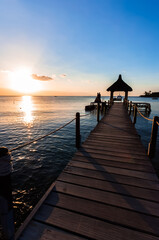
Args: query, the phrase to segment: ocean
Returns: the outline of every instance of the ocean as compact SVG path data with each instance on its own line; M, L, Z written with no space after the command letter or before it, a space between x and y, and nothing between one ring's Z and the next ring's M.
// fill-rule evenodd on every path
M59 174L71 159L76 150L75 145L75 121L70 124L56 133L22 148L12 152L13 162L12 182L13 190L13 200L15 216L16 228L18 227L42 196L53 181L55 181ZM71 120L75 117L76 112L80 112L81 115L86 114L85 110L85 106L94 101L95 97L58 97L54 96L50 97L39 97L24 96L20 97L0 97L0 146L5 146L9 148L9 150L43 135L58 128ZM150 139L152 122L146 120L139 116L137 118L136 128L146 150ZM93 112L89 115L81 118L81 138L82 142L86 139L92 129L96 126L97 122L96 113ZM151 108L152 110L149 118L153 118L154 115L159 116L159 100L154 100L150 98L129 97L129 100L136 102L147 102L151 104ZM159 138L158 136L156 156L153 160L154 166L159 173ZM110 97L103 97L102 100L107 101Z

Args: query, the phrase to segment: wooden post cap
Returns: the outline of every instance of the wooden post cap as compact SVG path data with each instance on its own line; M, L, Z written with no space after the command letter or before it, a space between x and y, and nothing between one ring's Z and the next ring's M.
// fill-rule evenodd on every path
M0 147L0 176L5 176L10 174L12 170L12 165L11 160L12 160L10 152L9 153L8 148L4 147Z
M7 155L9 151L8 152L8 148L4 147L0 147L0 157Z

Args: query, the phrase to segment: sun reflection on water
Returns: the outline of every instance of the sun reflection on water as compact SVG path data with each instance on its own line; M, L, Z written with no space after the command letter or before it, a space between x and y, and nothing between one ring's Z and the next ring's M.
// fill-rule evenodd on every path
M32 97L30 96L23 96L22 99L22 103L21 108L24 113L24 122L25 124L30 126L31 125L32 125L34 119L32 114L33 110L33 108Z

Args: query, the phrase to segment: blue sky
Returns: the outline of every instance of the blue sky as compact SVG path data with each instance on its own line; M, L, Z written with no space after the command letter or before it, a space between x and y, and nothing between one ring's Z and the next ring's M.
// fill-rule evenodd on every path
M123 78L134 90L132 95L137 95L149 90L155 91L159 91L159 13L159 0L51 0L0 0L0 27L1 31L0 44L0 50L1 54L0 63L0 80L1 88L10 88L10 77L9 72L14 72L17 68L27 67L31 68L32 74L36 74L42 76L49 76L53 80L44 81L40 81L43 90L48 94L54 92L66 94L93 95L100 91L104 96L109 94L104 90L111 85L117 79L119 74L122 74ZM20 80L27 81L25 77Z

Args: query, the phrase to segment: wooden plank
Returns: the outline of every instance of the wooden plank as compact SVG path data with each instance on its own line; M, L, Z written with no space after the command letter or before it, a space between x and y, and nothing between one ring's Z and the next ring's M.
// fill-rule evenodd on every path
M128 147L130 150L135 149L140 153L142 151L146 153L145 149L141 143L141 142L136 141L136 143L138 147L137 150L136 147L136 145L132 144L132 142L129 143L128 141L124 143L120 140L117 140L113 138L106 139L108 138L102 140L101 138L94 138L94 140L93 140L88 137L86 141L83 143L87 144L87 143L98 146L111 146L113 145L123 149L123 148Z
M95 130L91 131L90 135L88 136L93 136L95 138L97 137L107 139L112 139L112 135L111 135L106 132L101 131L100 133L96 128ZM140 137L137 133L134 137L134 135L127 136L121 135L117 135L115 139L119 142L120 140L124 140L126 137L126 140L130 140L131 143L134 138L135 142L136 140L140 141Z
M103 240L107 239L116 240L138 239L147 240L158 240L158 237L153 236L148 234L139 232L119 226L115 225L99 220L72 212L62 209L46 205L43 204L43 205L39 211L35 216L36 220L50 224L50 225L65 229L70 232L79 234L88 238L95 239Z
M75 156L83 156L89 158L89 157L92 158L97 159L95 158L99 159L99 158L104 160L108 160L112 159L112 161L126 162L130 163L139 164L137 163L142 164L152 166L149 161L141 159L133 158L130 156L126 158L127 157L121 157L114 154L115 155L107 154L108 155L100 154L93 153L87 152L82 151L84 152L79 151L81 152L77 152L76 151Z
M109 129L105 129L105 131L103 131L103 127L100 132L99 129L91 132L88 138L101 139L107 140L108 142L109 138L111 141L112 139L117 141L117 142L122 141L126 142L127 140L130 143L132 143L132 141L136 141L140 142L140 136L138 135L133 135L129 134L123 135L124 134L120 135L117 135L115 131L111 132L113 131L106 131ZM113 137L115 134L115 139Z
M116 152L112 150L111 151L107 151L107 154L106 151L99 150L97 149L89 148L83 147L85 148L80 148L79 150L80 152L84 152L95 153L101 155L107 155L111 156L112 155L114 156ZM129 153L118 152L117 155L117 156L127 158L137 159L142 160L146 160L146 162L148 158L144 155L140 155Z
M114 146L123 147L125 148L126 147L130 149L136 149L136 146L135 148L136 144L138 146L137 150L145 151L143 150L143 146L139 145L142 143L135 142L135 145L131 145L133 144L132 143L126 142L125 143L121 142L117 142L117 141L113 139L108 141L105 139L106 140L102 139L104 140L100 139L94 139L94 140L89 138L84 142L87 143L92 144L100 146L101 145L111 145L112 143L112 148L114 144Z
M67 240L71 240L69 239L76 240L84 240L85 238L77 236L77 235L63 231L62 230L49 225L38 222L34 220L32 220L29 224L27 230L24 231L20 237L19 240L63 240L61 239Z
M111 157L110 160L105 160L98 158L95 159L90 157L88 158L89 157L80 156L76 155L78 156L73 157L72 161L77 161L86 162L88 163L102 165L115 167L127 169L140 171L147 172L155 173L155 171L151 165L149 166L150 165L137 164L130 162L132 163L123 162L119 162L111 160Z
M120 175L116 174L112 174L104 172L101 173L101 172L93 170L82 168L77 167L67 166L64 171L65 172L72 174L75 174L81 176L86 176L91 178L100 179L100 180L113 182L126 184L132 186L136 186L147 189L159 190L159 186L158 182L154 182L144 179L141 180L141 179L133 177Z
M57 181L56 184L56 188L53 188L57 191L67 194L84 198L96 201L103 203L128 209L134 211L154 216L159 217L159 203L147 201L133 197L126 196L110 192L107 192L82 186L72 184L59 181Z
M95 131L97 132L92 131L88 137L89 138L87 139L92 138L99 140L102 139L100 140L110 141L108 140L113 141L111 140L118 142L118 143L122 142L126 143L127 141L130 145L131 144L134 142L139 142L140 144L140 146L142 146L140 136L136 135L138 136L127 135L129 134L125 135L121 134L123 133L118 134L114 131L115 132L110 131L109 133L108 129L103 130L105 131Z
M98 136L100 137L96 136L97 137L90 135L88 138L88 140L93 140L93 139L98 141L102 141L105 142L103 141L110 142L108 141L113 142L111 141L116 142L120 143L119 142L126 144L132 144L133 141L134 143L137 142L137 143L141 141L137 138L135 139L130 140L132 139L129 139L129 136L126 136L122 139L116 139L117 134L118 135L120 135L123 133L117 132L116 133L111 131L110 131L109 135L109 139L108 137L103 137L105 136L102 137ZM107 131L107 129L104 130Z
M115 156L116 158L118 157L122 158L131 159L144 160L148 162L150 161L148 157L145 155L146 156L141 156L137 155L136 157L135 153L133 156L133 154L118 152L118 153L115 151L106 151L108 152L104 151L102 152L101 150L97 150L89 148L88 150L85 148L83 148L81 147L79 152L84 152L82 153L86 152L86 154L89 153L89 154L93 153L101 155L110 156Z
M97 126L96 131L98 130L99 132L103 130L104 129L108 129L109 133L111 131L115 132L119 132L119 131L123 133L123 135L127 135L138 136L137 132L134 129L132 123L130 124L127 122L126 121L127 116L126 115L124 119L123 117L123 122L119 122L119 121L117 122L116 120L116 123L112 117L111 119L107 117L107 118L101 120L100 125Z
M70 174L63 172L58 178L59 181L62 181L74 184L101 190L106 191L113 192L117 192L121 194L135 197L140 198L147 200L158 202L159 202L159 191L152 190L148 189L141 188L136 186L131 186L124 184L117 183L106 181L101 180L97 179L89 178L86 176L82 176Z
M120 147L118 145L114 148L113 149L112 144L109 144L109 145L106 143L102 145L103 144L98 145L100 144L96 144L88 143L88 142L84 144L83 143L82 148L98 150L98 151L100 150L106 153L109 152L114 152L118 154L119 153L133 154L136 156L144 156L144 158L148 159L147 155L146 157L145 155L145 151L141 151L141 148L140 151L135 150L135 154L134 153L134 149L130 149L126 147L128 146Z
M45 203L53 206L57 206L64 209L74 211L74 212L93 217L96 219L107 221L126 227L130 227L134 229L152 234L159 236L159 218L154 217L152 216L148 216L144 214L139 214L139 213L108 205L101 203L90 201L92 200L83 199L69 195L57 192L52 192L46 200Z
M144 172L140 171L136 171L127 169L118 168L107 166L95 164L88 163L76 161L72 161L67 165L77 167L84 167L82 168L94 170L101 172L113 173L121 175L131 176L136 178L145 179L153 181L158 181L158 180L157 176L152 173Z

